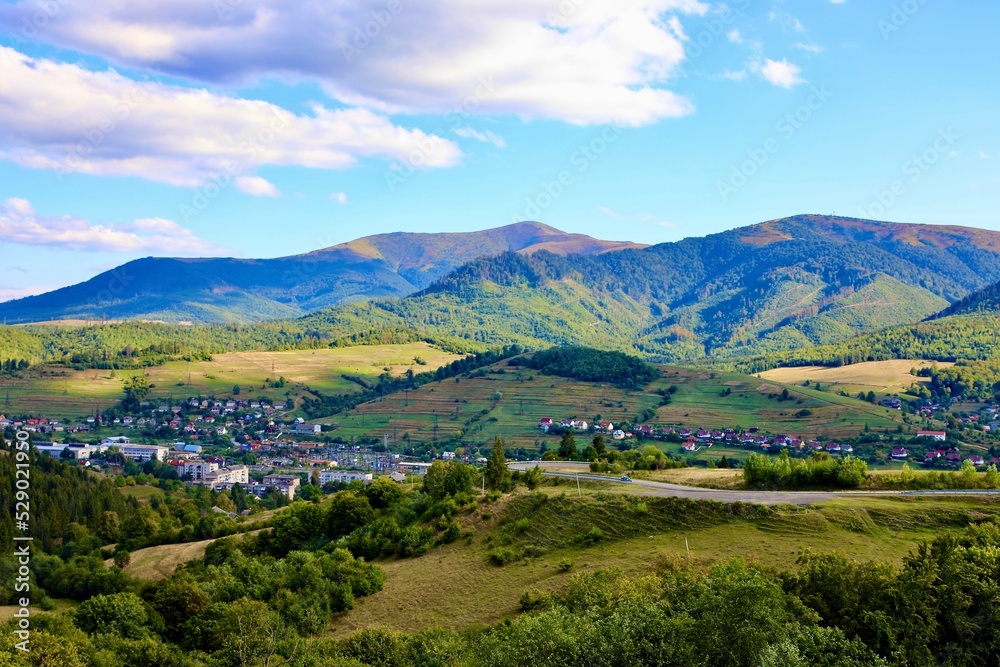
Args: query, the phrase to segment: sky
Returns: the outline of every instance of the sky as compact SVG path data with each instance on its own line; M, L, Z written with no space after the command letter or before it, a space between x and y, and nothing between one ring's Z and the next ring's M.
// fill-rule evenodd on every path
M995 36L1000 4L933 0L732 0L726 3L692 0L347 0L328 3L300 0L0 0L0 300L47 292L145 255L271 257L302 253L372 234L399 231L475 231L529 219L605 239L659 244L804 212L1000 230L1000 47Z

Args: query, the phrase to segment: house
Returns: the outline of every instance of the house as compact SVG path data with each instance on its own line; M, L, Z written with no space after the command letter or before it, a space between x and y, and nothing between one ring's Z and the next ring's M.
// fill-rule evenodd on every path
M946 460L950 463L956 464L961 461L961 455L958 451L953 449L948 451L945 456Z
M600 422L599 429L607 433L612 433L614 430L614 426L612 422Z
M550 429L554 421L550 418L546 417L547 418L541 418L539 422L539 428L546 432Z
M695 437L699 440L707 440L711 438L711 432L705 429L699 429Z
M455 452L451 451L444 451L441 455L441 459L447 461L453 460L455 457Z
M130 439L126 436L113 436L101 439L101 445L110 446L117 446L126 445L130 444Z
M826 451L830 453L838 453L842 451L842 448L840 444L835 442L832 442L826 445Z
M903 447L897 447L892 450L891 458L898 460L904 460L908 458L908 454L907 450Z
M292 433L299 435L313 435L321 433L321 426L318 424L296 423L294 426Z
M850 444L845 444L841 446L841 451L845 453L853 453L854 449L853 448Z
M406 476L398 472L394 471L388 475L391 480L398 483L404 483L406 480Z
M985 462L982 456L973 454L969 456L967 460L971 462L974 466L979 467L984 466Z
M917 438L931 438L936 441L946 441L947 437L947 433L943 431L917 431Z
M694 438L690 437L683 443L682 448L683 450L689 452L693 452L697 450L697 442Z
M624 432L619 429L614 431L612 435L613 439L618 440L624 440L626 436Z

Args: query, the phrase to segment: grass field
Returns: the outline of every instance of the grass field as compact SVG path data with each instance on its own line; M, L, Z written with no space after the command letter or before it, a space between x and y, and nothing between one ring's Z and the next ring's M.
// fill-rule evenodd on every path
M858 560L884 560L897 563L917 545L948 529L960 530L971 521L1000 512L1000 502L977 498L904 499L863 497L837 500L804 508L779 507L756 518L713 521L710 514L701 518L674 517L657 526L656 499L606 495L557 496L565 487L545 487L552 500L528 513L530 526L520 539L548 549L542 556L501 568L488 564L486 536L497 533L497 509L487 505L465 519L465 528L474 532L471 546L461 540L419 558L379 562L388 575L383 591L358 601L356 608L335 623L330 631L338 637L375 624L406 631L443 625L455 629L496 622L519 612L519 595L531 588L552 591L563 589L573 574L617 565L632 575L646 574L661 555L690 556L715 561L738 557L782 569L794 569L797 556L805 549L821 552L842 552ZM598 526L606 538L592 547L580 546L579 539L590 526ZM557 564L566 558L574 563L571 572L563 573ZM494 513L490 520L483 521L481 512ZM640 502L647 508L645 513L638 511Z
M374 379L386 370L398 376L411 369L416 373L432 370L459 358L425 343L398 345L359 346L346 348L268 352L242 352L216 355L212 361L191 363L176 361L138 371L115 371L97 370L75 371L61 367L43 366L29 370L25 378L0 376L0 411L37 414L58 418L78 418L110 407L123 397L122 379L144 372L153 388L151 398L163 400L201 395L230 396L234 385L240 385L242 396L265 397L284 401L286 392L300 392L305 386L329 393L342 393L359 389L357 385L342 378L344 374ZM267 379L275 380L285 376L287 386L280 388L263 387Z
M393 395L362 405L352 411L320 421L336 425L335 434L344 437L384 434L397 441L407 436L420 441L444 440L460 432L464 443L483 446L501 435L510 447L533 448L545 440L552 449L559 438L544 435L537 427L540 419L547 416L558 422L565 418L585 419L592 424L597 418L613 422L630 421L647 408L658 408L654 422L699 428L756 427L772 432L811 437L821 434L833 437L857 436L867 424L871 429L895 429L902 421L898 412L827 392L789 385L790 400L777 400L785 386L746 375L661 367L662 377L641 391L626 391L609 384L589 383L539 374L500 363L483 376L431 383L411 392ZM659 408L660 398L656 391L676 385L671 405Z
M888 360L890 361L867 362L833 368L817 366L778 368L760 374L763 379L787 384L820 383L838 392L842 390L854 395L861 391L874 391L879 394L899 394L914 384L924 384L928 380L911 374L911 370L936 365L944 369L955 364L947 362L932 362L921 360Z
M671 404L658 410L657 419L662 422L697 428L722 429L728 427L757 428L770 433L780 433L807 438L823 435L831 437L853 437L862 432L866 424L873 430L894 429L903 422L898 412L832 393L803 387L787 385L739 374L669 368L664 370L664 383L679 386ZM790 398L782 401L779 396L786 387Z
M173 574L178 567L186 563L203 557L207 546L216 540L210 539L204 541L154 546L132 552L129 565L125 568L125 572L137 578L152 581L158 581L166 578ZM113 564L113 559L109 559L104 563L108 568Z

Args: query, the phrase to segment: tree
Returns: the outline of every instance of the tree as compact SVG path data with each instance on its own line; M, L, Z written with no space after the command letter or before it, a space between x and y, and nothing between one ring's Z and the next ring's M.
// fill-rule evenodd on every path
M423 481L423 489L426 494L435 499L441 499L448 495L446 484L449 473L449 464L442 461L434 461L428 469Z
M558 452L560 458L566 460L572 460L576 458L578 454L574 433L572 429L567 429L561 440Z
M332 539L337 539L348 534L372 521L375 516L374 511L368 499L353 491L342 491L335 494L327 514L327 534Z
M463 493L468 494L472 492L473 482L476 475L474 468L461 462L451 461L448 466L448 472L445 482L445 492L450 496L456 496Z
M589 444L584 451L584 459L588 461L596 461L599 456L597 449L595 448L593 444Z
M526 470L523 477L525 484L529 490L534 490L541 485L543 477L541 470L538 465Z
M241 387L237 384L232 387L232 394L235 395L239 395L241 391Z
M130 564L131 560L129 551L122 549L115 552L113 559L114 565L123 570Z
M498 491L505 492L510 490L511 480L511 474L506 460L503 441L498 437L495 442L493 450L485 470L485 485L487 489Z
M379 477L364 489L364 494L373 508L377 510L388 508L400 501L404 494L399 485L388 477Z
M592 439L592 444L595 449L599 458L605 456L607 449L604 436L599 434Z
M110 595L98 595L83 602L73 614L75 625L90 635L109 634L132 639L140 637L148 617L146 607L142 600L133 593L127 592Z

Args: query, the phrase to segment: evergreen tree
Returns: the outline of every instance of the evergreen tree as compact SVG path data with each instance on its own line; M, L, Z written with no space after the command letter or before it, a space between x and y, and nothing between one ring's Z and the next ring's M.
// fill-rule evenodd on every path
M559 449L559 457L566 460L572 460L576 458L578 453L575 440L575 437L572 429L567 429L562 438Z
M503 441L498 437L496 441L485 471L485 484L488 489L504 492L510 490L511 474L507 466Z

